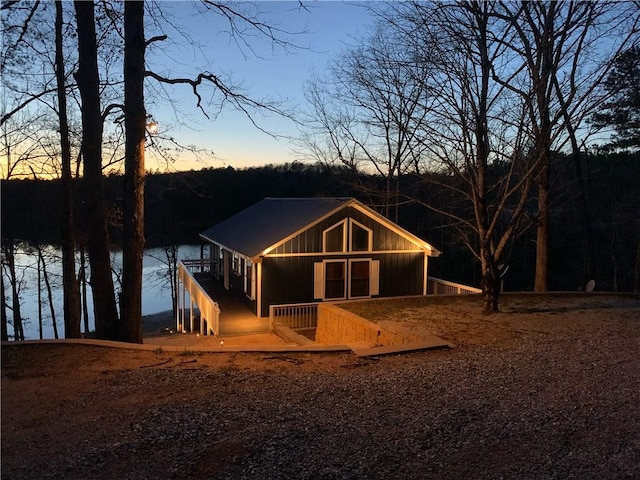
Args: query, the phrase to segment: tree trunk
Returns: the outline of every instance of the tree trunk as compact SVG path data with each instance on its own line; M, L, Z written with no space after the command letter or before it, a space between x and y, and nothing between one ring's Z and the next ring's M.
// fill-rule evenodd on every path
M86 265L85 250L82 245L80 248L80 260L81 264L79 273L78 278L79 287L81 291L82 302L82 315L84 327L84 334L90 333L89 320L88 309L87 294Z
M488 52L488 17L486 12L487 4L482 5L478 2L471 2L478 28L478 52L480 53L481 85L479 93L477 114L475 112L474 138L477 155L477 185L474 197L474 206L480 245L481 279L481 285L483 300L483 313L488 314L498 312L499 302L499 279L497 265L497 261L491 248L494 232L490 230L489 211L487 200L487 170L489 163L490 150L488 112L489 84L491 64Z
M534 291L539 292L543 292L548 290L548 248L549 226L549 210L548 206L549 198L549 188L550 168L547 160L542 160L541 162L539 175L537 179L538 195L538 209L537 228L536 251L536 265L535 274Z
M44 258L41 253L40 246L39 249L39 254L41 259L42 267L42 273L47 291L47 295L51 317L54 336L55 340L59 338L53 298L53 294L49 277Z
M8 325L6 298L4 286L4 273L1 267L0 270L0 293L1 297L0 314L0 326L1 328L0 341L9 341L8 332Z
M9 276L11 289L12 299L13 325L14 329L14 340L19 341L24 340L24 333L22 321L21 308L18 283L15 267L15 248L13 239L8 239L6 246L5 255L9 272Z
M634 292L640 294L640 242L639 240L636 258L635 275L635 279Z
M43 338L43 331L42 308L42 289L41 272L42 256L41 247L42 246L38 245L37 250L38 254L37 263L37 291L38 313L38 323L39 339L42 340Z
M77 19L78 47L78 68L76 79L82 102L82 129L83 133L82 148L84 167L84 194L87 219L88 249L91 272L91 282L97 339L118 339L118 315L111 269L110 248L103 192L102 165L102 123L100 105L99 80L97 60L97 49L95 29L94 2L74 1Z
M75 270L75 245L73 207L73 191L71 168L71 155L67 111L64 62L62 48L62 0L56 0L55 41L56 46L55 63L57 90L59 125L61 148L63 200L61 226L64 325L65 325L65 338L80 338L80 303L78 287Z
M177 275L179 247L178 245L173 244L163 248L165 256L167 268L167 274L170 286L173 316L175 317L177 309Z
M121 302L121 314L122 322L121 339L129 342L142 343L142 320L141 303L142 281L142 262L144 247L144 218L145 144L146 114L144 104L144 81L145 73L144 62L145 50L144 27L144 1L127 1L124 8L124 33L125 41L124 64L125 100L124 120L126 133L125 150L125 168L123 202L123 280Z
M500 282L499 274L496 262L493 255L488 247L481 247L481 284L483 303L483 314L489 314L499 312L499 304Z

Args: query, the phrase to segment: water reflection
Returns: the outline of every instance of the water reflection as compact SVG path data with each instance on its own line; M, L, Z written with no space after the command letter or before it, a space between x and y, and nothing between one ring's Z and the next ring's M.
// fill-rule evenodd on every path
M20 286L20 299L25 339L39 339L38 310L38 285L37 252L23 247L15 252L16 272ZM167 276L166 254L162 248L146 249L143 261L143 277L142 308L143 316L171 310L171 294ZM53 303L60 339L64 336L61 251L54 247L45 247L46 266L52 287ZM43 286L41 305L43 314L43 338L54 338L54 331L47 296ZM200 245L184 245L179 247L178 259L200 258ZM111 253L114 272L114 283L118 285L121 270L122 256L121 251ZM94 330L91 289L87 285L87 302L89 306L89 330ZM7 276L5 276L5 294L9 307L11 306L11 289ZM10 324L8 328L11 339L13 335L12 312L10 307L7 311Z

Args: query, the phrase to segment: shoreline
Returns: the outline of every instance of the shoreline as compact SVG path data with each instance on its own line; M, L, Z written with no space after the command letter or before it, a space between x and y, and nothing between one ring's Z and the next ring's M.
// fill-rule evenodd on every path
M149 334L160 333L164 327L168 327L175 328L175 320L172 309L160 312L142 316L142 326L144 334Z

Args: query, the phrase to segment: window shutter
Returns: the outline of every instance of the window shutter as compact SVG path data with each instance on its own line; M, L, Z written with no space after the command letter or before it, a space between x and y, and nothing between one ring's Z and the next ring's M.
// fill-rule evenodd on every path
M255 290L256 284L256 269L254 265L253 264L250 266L251 272L250 271L251 278L250 293L250 297L252 300L255 299L255 295L256 289Z
M370 296L374 296L379 295L379 272L380 260L372 260L370 263Z
M324 295L324 265L322 262L314 263L314 299L323 299Z

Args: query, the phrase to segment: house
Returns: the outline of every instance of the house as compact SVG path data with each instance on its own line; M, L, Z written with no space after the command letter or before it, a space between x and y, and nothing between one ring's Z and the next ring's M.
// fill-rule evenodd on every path
M428 259L440 254L433 246L402 228L353 198L266 198L200 234L201 238L210 246L210 256L208 270L229 291L233 292L258 317L268 317L270 306L275 305L427 294Z

